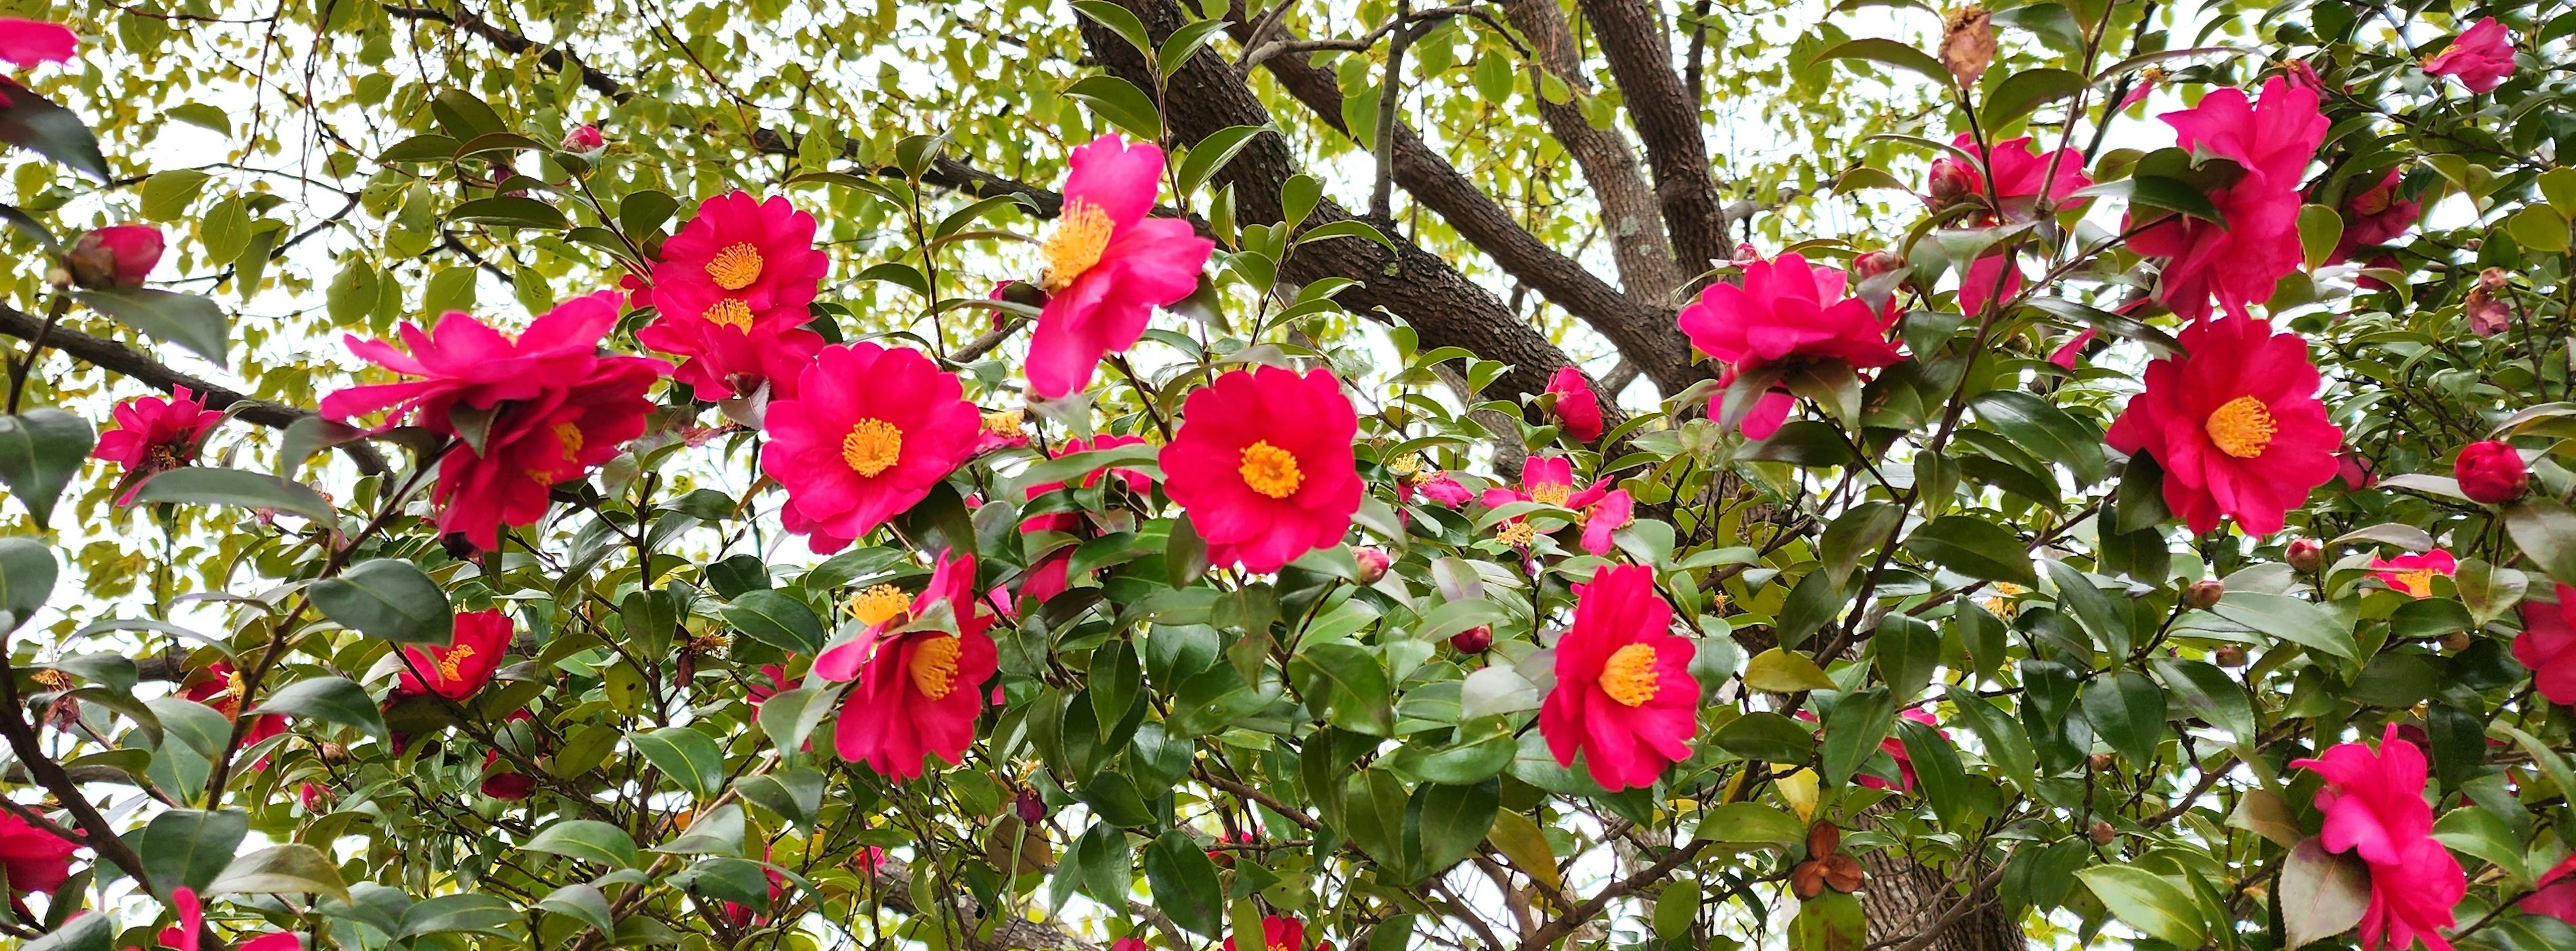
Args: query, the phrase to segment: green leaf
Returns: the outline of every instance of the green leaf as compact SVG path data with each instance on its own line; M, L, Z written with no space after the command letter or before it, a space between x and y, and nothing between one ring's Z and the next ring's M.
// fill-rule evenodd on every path
M1164 832L1144 853L1143 866L1155 906L1171 916L1180 926L1204 936L1222 933L1224 898L1216 866L1184 832L1172 830Z
M819 653L825 645L826 635L822 621L806 603L781 591L764 589L745 593L721 610L720 614L728 624L756 640L786 650L811 656Z
M92 132L75 113L11 80L0 77L0 140L36 153L101 183L112 177Z
M1109 29L1125 40L1141 55L1149 59L1156 54L1147 27L1135 13L1109 0L1074 0L1072 5L1077 12Z
M1712 739L1718 747L1746 759L1796 765L1806 763L1814 753L1815 739L1811 727L1776 713L1766 712L1751 713L1735 718L1718 729Z
M1374 736L1391 736L1394 732L1391 689L1385 670L1373 653L1350 643L1323 642L1305 645L1288 663L1289 673L1311 705L1320 698L1329 720L1338 727Z
M2200 947L2205 936L2196 903L2182 888L2138 865L2116 864L2087 867L2077 872L2077 876L2116 918L2148 935L2180 947Z
M783 753L802 750L811 734L833 711L838 692L813 688L778 691L762 703L758 716L759 725L770 738L774 746Z
M410 561L380 557L363 562L330 579L317 582L308 589L314 605L335 622L365 635L397 643L447 643L453 639L454 625L451 603L436 583Z
M737 783L736 787L747 800L811 830L819 813L825 783L821 774L804 767L791 767L748 777Z
M0 481L29 512L38 527L45 527L63 489L87 460L96 443L96 435L87 419L60 409L44 408L0 418Z
M1953 85L1952 76L1937 58L1911 46L1891 39L1866 38L1847 41L1816 56L1813 64L1835 59L1858 59L1872 61L1918 73L1945 87Z
M1758 654L1749 661L1743 674L1746 685L1758 690L1783 693L1840 689L1825 671L1803 653L1787 651L1775 647Z
M2536 205L2523 208L2505 222L2505 227L2525 250L2556 254L2566 251L2570 242L2568 218L2551 207Z
M1984 129L1999 130L2036 110L2040 105L2072 95L2088 85L2083 76L2068 70L2042 67L2025 70L2006 77L1986 94L1983 117Z
M1979 418L2001 432L2016 445L2038 457L2063 465L2075 476L2079 485L2090 485L2100 480L2107 471L2101 432L2036 396L2017 390L1992 390L1979 395L1970 401Z
M2038 579L2022 541L2000 525L1966 515L1946 515L1916 530L1903 545L1909 552L1964 575L1988 581L2005 581L2036 588Z
M2075 191L2070 197L2106 197L2126 199L2131 206L2166 210L2209 221L2224 223L2214 203L2199 188L2176 178L2157 175L2138 175L2127 179L2095 185ZM2139 215L2141 221L2151 216Z
M1944 826L1954 829L1962 828L1972 815L1965 770L1956 748L1932 727L1909 719L1898 718L1894 725L1914 773L1917 791L1931 803Z
M315 719L356 729L380 739L388 738L386 726L374 701L364 689L350 680L339 677L320 677L296 681L274 692L252 713L282 714Z
M112 951L117 936L115 916L103 914L87 914L64 922L57 930L31 940L21 946L21 951Z
M2327 853L2316 837L2300 841L2283 862L2276 905L2285 923L2284 947L2294 949L2348 931L2359 924L2370 902L2370 886L2367 868L2357 857Z
M1998 707L1966 687L1951 685L1943 692L1958 716L1978 738L1986 758L2006 781L2026 790L2034 784L2037 771L2035 754L2026 732Z
M145 180L141 188L140 212L147 221L170 222L185 217L189 205L201 194L204 185L211 177L208 173L192 169L172 169L156 173Z
M292 843L266 848L231 861L205 890L208 895L300 893L325 895L347 901L351 897L334 863L312 845Z
M2317 204L2305 204L2298 210L2297 229L2306 264L2311 269L2322 267L2340 242L2344 228L2342 217L2333 207Z
M2543 172L2536 178L2536 185L2548 203L2561 214L2576 220L2576 168L2560 167Z
M1292 247L1338 238L1357 238L1373 241L1394 252L1395 247L1391 240L1369 223L1356 219L1344 219L1315 227L1298 236Z
M1501 784L1498 778L1466 786L1426 783L1415 791L1414 798L1420 803L1419 824L1422 864L1419 871L1425 875L1437 875L1472 854L1493 826L1500 804Z
M597 820L565 819L548 826L519 846L520 850L559 855L598 863L616 868L633 868L638 866L639 850L626 831L614 825Z
M2151 667L2190 713L2213 726L2226 731L2240 744L2256 743L2258 723L2251 701L2244 689L2219 668L2203 661L2163 657L2151 659Z
M455 223L553 230L569 228L571 223L560 210L539 200L518 196L499 196L465 202L450 210L447 215L448 220Z
M1173 31L1165 40L1160 50L1153 53L1158 76L1168 79L1187 63L1189 59L1228 23L1221 18L1193 22Z
M2504 513L2506 526L2512 539L2533 562L2549 575L2563 583L2576 583L2576 515L2560 502L2543 496L2535 496L2511 505Z
M1232 126L1210 134L1191 147L1181 163L1176 176L1178 195L1184 198L1195 193L1261 133L1272 130L1266 126Z
M0 537L0 607L8 612L6 628L12 631L40 611L49 598L60 568L52 549L43 543L24 536Z
M142 288L75 291L74 299L126 326L162 341L181 346L220 367L227 365L229 322L218 303L207 297Z
M1143 685L1143 672L1140 660L1128 641L1123 639L1114 639L1093 653L1086 675L1091 700L1099 724L1119 723L1138 699Z
M192 466L164 471L144 482L135 495L135 501L231 506L250 509L267 509L300 515L323 525L336 525L336 514L328 501L310 487L266 474L246 470Z
M479 932L509 936L516 925L523 920L521 913L510 903L494 896L474 893L437 895L410 906L401 917L398 939L453 932Z
M1794 816L1774 806L1756 802L1731 802L1718 805L1703 812L1696 825L1693 837L1721 843L1789 846L1803 841L1808 827Z
M684 727L668 727L628 736L629 742L657 769L702 799L712 796L723 789L725 782L723 752L714 740L703 733Z
M2133 768L2143 769L2153 762L2156 748L2164 734L2167 707L2162 690L2150 679L2134 671L2121 671L2115 676L2097 677L2086 684L2080 697L2085 718L2103 740L2129 760Z
M535 904L538 909L565 916L590 926L605 935L614 935L615 928L612 910L603 893L593 884L577 882L557 889Z
M1884 688L1871 688L1845 695L1825 717L1820 774L1827 787L1837 787L1848 781L1861 765L1880 750L1881 743L1887 738L1895 712L1895 702Z
M179 809L158 814L141 830L127 835L128 842L140 857L145 871L157 893L166 898L172 889L182 886L204 891L234 858L235 850L248 831L248 814L237 809L212 812Z
M2357 648L2350 630L2332 613L2315 604L2290 596L2249 592L2228 591L2210 611L2229 622L2344 659L2357 657Z
M1084 102L1096 114L1141 139L1158 140L1162 134L1162 119L1152 100L1144 91L1125 79L1103 74L1094 74L1076 81L1064 90L1063 95Z

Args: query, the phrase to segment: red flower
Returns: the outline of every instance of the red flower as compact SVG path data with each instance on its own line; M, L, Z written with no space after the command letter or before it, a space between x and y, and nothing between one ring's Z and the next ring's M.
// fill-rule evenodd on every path
M2435 548L2422 554L2405 554L2393 559L2373 558L2368 566L2381 581L2391 589L2418 598L2430 597L2433 593L2431 578L2436 575L2447 577L2455 575L2457 564L2455 556L2445 549Z
M1892 735L1882 740L1880 750L1891 757L1899 770L1899 782L1893 785L1881 777L1864 773L1853 776L1853 781L1864 788L1900 791L1910 793L1915 789L1917 775L1911 763L1910 755L1900 738ZM1900 714L1905 718L1928 726L1938 726L1938 719L1926 711L1918 709L1907 709ZM1818 721L1815 713L1800 709L1795 715L1796 719L1812 723ZM1948 735L1946 731L1939 731L1945 739ZM1823 732L1819 729L1817 733L1820 740Z
M1025 426L1025 412L1021 410L1008 410L981 413L980 428L974 452L978 455L1003 449L1026 447L1030 441Z
M398 693L416 696L434 694L453 700L464 700L489 683L508 649L513 632L513 622L502 610L491 609L455 613L452 643L446 647L404 646L405 665L399 675Z
M1263 919L1264 947L1257 951L1310 951L1305 942L1305 924L1299 919L1267 914ZM1228 936L1222 946L1225 951L1237 951L1234 938ZM1322 942L1311 951L1328 951L1330 942Z
M0 59L22 66L43 62L63 63L68 61L77 48L77 37L69 28L54 23L25 19L0 17ZM0 97L0 103L6 103L5 97Z
M2576 855L2572 855L2548 871L2535 882L2533 892L2517 904L2524 913L2551 917L2576 925Z
M505 801L520 801L529 798L534 793L535 785L533 778L505 766L495 769L501 763L498 749L487 751L484 767L486 774L479 787L481 793L488 797ZM504 720L504 724L533 720L532 714L523 709L512 713Z
M1476 494L1458 482L1454 477L1443 471L1425 469L1398 476L1396 483L1398 502L1409 502L1416 493L1441 506L1453 509L1476 498Z
M124 468L129 489L119 495L118 504L125 504L147 476L192 464L207 434L223 421L223 413L206 408L186 386L175 386L169 399L153 396L140 396L118 403L111 412L116 428L100 433L93 456Z
M820 335L800 327L772 325L765 329L718 324L703 318L663 311L653 323L636 332L637 342L651 349L685 358L672 375L675 381L690 387L693 395L702 401L750 396L766 385L771 400L795 398L803 371L826 344Z
M816 220L779 195L762 201L738 190L703 200L697 215L666 241L651 272L652 302L664 315L687 318L764 337L806 324L819 281L829 272L829 257L815 248Z
M206 668L199 678L184 687L181 695L186 699L206 706L222 714L229 720L239 719L243 684L235 668L229 663L218 661ZM244 748L284 732L287 724L281 715L256 715L237 749ZM264 758L258 766L265 767Z
M862 342L825 348L804 372L798 398L770 403L764 425L772 441L762 454L761 469L787 489L791 532L816 536L808 543L819 552L838 548L916 504L972 454L981 420L975 406L963 399L961 385L917 351Z
M54 893L68 878L75 846L56 835L24 820L14 812L0 811L0 871L4 871L11 898L28 893Z
M1046 268L1039 282L1048 295L1031 339L1026 371L1033 391L1050 400L1084 389L1105 353L1126 351L1141 337L1153 308L1171 304L1193 293L1214 242L1196 235L1187 221L1149 217L1165 167L1163 151L1151 143L1128 144L1112 133L1072 150L1061 216L1041 249Z
M2555 587L2555 604L2527 600L2520 606L2526 629L2513 641L2513 654L2517 661L2533 672L2535 686L2544 697L2563 706L2576 706L2576 588L2562 583Z
M814 674L831 681L859 680L840 713L836 734L837 753L846 761L865 762L878 772L903 781L923 774L925 755L934 755L954 766L975 736L975 722L986 700L979 686L997 671L997 647L985 632L993 618L977 605L974 555L942 555L926 588L901 610L872 609L859 618L869 626L856 640L828 649L815 660ZM897 616L917 623L942 604L953 615L956 632L923 628L888 633L884 627Z
M1798 254L1784 254L1774 260L1747 263L1742 286L1719 282L1704 289L1697 301L1681 310L1677 322L1697 348L1729 367L1722 384L1730 384L1737 375L1771 367L1809 362L1837 362L1856 368L1884 367L1905 359L1886 336L1897 315L1894 309L1873 310L1863 301L1844 297L1845 274L1837 269L1812 267ZM1785 389L1775 388L1738 424L1748 438L1763 439L1775 432L1795 402ZM1709 413L1720 414L1723 391L1711 397Z
M2372 896L2359 928L2363 949L2408 948L2420 939L2429 949L2451 951L2440 930L2454 925L2453 908L2466 894L2466 875L2457 860L2432 836L2433 814L2424 797L2428 768L2422 749L2399 737L2397 726L2389 725L2376 753L2360 743L2339 744L2315 758L2293 760L2289 766L2314 770L2327 781L2314 803L2325 816L2321 842L2330 853L2355 853L2369 866Z
M2421 208L2418 202L2397 194L2402 178L2399 170L2391 168L2377 184L2349 197L2339 210L2344 226L2337 246L2328 259L2328 264L2348 261L2361 248L2385 244L2408 230L2421 218Z
M2508 32L2495 18L2486 16L2460 34L2441 52L2423 61L2426 74L2454 78L2473 93L2489 92L2507 80L2515 70L2514 51Z
M1604 421L1596 395L1582 371L1572 366L1558 368L1545 391L1556 396L1552 411L1566 432L1580 442L1588 443L1600 437L1604 430Z
M1143 940L1133 937L1120 937L1112 942L1109 951L1149 951L1149 947Z
M82 235L65 255L65 263L77 282L82 286L96 289L140 287L156 266L165 249L164 237L158 228L150 225L115 225L92 230Z
M186 886L176 886L170 902L176 919L175 926L163 929L156 938L159 945L184 951L200 951L200 940L204 930L203 905L194 890ZM255 937L237 946L236 951L301 951L301 937L292 933L271 933Z
M1985 222L2033 220L2045 203L2053 211L2060 201L2078 208L2089 200L2081 198L2067 200L2067 196L2093 184L2084 171L2081 153L2071 148L2043 154L2035 151L2033 138L2027 136L1998 143L1980 162L1975 159L1979 152L1974 135L1961 132L1952 143L1969 157L1947 154L1933 162L1930 174L1935 181L1949 180L1964 183L1964 194L1987 195L1987 174L1991 172L1998 198L1973 219Z
M756 716L762 704L777 693L792 688L785 667L776 663L759 667L755 676L748 678L746 686L746 700Z
M2455 476L2464 495L2475 501L2490 504L2505 504L2521 498L2528 490L2529 474L2520 451L2508 443L2490 440L2473 443L2463 447L2455 457Z
M1188 512L1194 527L1206 543L1212 565L1241 564L1247 572L1272 573L1311 549L1339 544L1348 531L1365 489L1355 470L1356 414L1332 373L1320 368L1303 373L1264 365L1254 371L1231 371L1190 394L1183 408L1184 426L1160 454L1168 495Z
M326 395L319 406L322 416L344 421L388 409L388 425L409 421L443 435L456 434L449 411L459 406L486 411L512 401L533 401L588 380L602 361L596 350L617 319L614 292L602 292L566 301L539 318L514 338L462 312L448 312L427 333L406 321L397 330L409 352L390 343L345 336L348 349L361 358L416 381L351 387Z
M2133 399L2105 435L2107 443L2125 453L2149 455L2164 470L2163 495L2169 507L2196 533L2214 530L2223 516L2232 516L2248 533L2265 534L2281 530L2286 512L2304 502L2310 490L2336 476L2342 436L2315 395L2321 381L2299 336L2272 333L2268 324L2248 317L2195 323L2178 334L2189 355L2156 360L2145 370L2146 391Z
M1481 499L1487 507L1498 507L1518 501L1536 501L1578 511L1583 529L1582 546L1589 554L1604 555L1614 547L1611 533L1633 522L1633 499L1625 490L1615 489L1607 478L1579 491L1575 488L1569 460L1561 456L1530 457L1524 464L1522 489L1488 488ZM1515 544L1525 547L1530 539L1512 538L1524 520L1515 519L1504 527L1503 534Z
M2090 327L2071 337L2051 352L2049 361L2062 369L2072 370L2078 358L2082 356L2086 348L2096 339L2098 332Z
M1672 610L1655 592L1652 569L1641 566L1607 565L1598 570L1588 585L1580 586L1573 626L1555 645L1556 685L1544 700L1539 719L1542 734L1558 764L1571 768L1578 752L1582 752L1591 778L1612 792L1653 784L1667 765L1689 755L1702 688L1687 670L1696 650L1689 640L1670 634Z
M606 141L602 132L595 124L582 124L565 132L559 143L559 150L576 156L590 162L595 162L603 155L606 148Z
M2196 153L2229 160L2244 170L2241 178L2209 195L2224 223L2170 214L2140 218L2135 207L2124 230L2145 224L2131 239L2130 247L2142 256L2167 258L2157 287L2157 299L2187 321L2207 316L2213 295L2229 314L2247 317L2249 305L2269 299L2279 278L2300 266L2304 257L2296 229L2301 180L2330 123L2318 110L2317 91L2296 87L2277 75L2265 85L2258 105L2233 88L2214 90L2195 107L2159 117L2178 132L2179 145Z

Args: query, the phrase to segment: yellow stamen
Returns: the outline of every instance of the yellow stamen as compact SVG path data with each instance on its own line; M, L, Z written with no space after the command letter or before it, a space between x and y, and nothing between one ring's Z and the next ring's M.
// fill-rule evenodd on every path
M1302 474L1295 458L1292 454L1265 441L1257 441L1242 450L1239 471L1247 485L1255 491L1275 499L1284 499L1294 494L1302 484Z
M449 681L455 681L461 677L461 665L467 659L473 656L476 652L473 646L460 644L437 653L435 667L442 678Z
M850 615L862 624L875 626L907 610L911 600L909 595L889 584L879 584L863 590L851 598L847 609Z
M952 691L957 674L959 657L962 651L962 639L954 636L936 635L925 640L915 649L908 667L908 673L916 689L925 697L932 700L942 699Z
M750 243L737 243L724 248L706 263L704 270L718 286L728 291L739 290L750 285L760 276L764 262L757 248Z
M1403 478L1411 478L1423 470L1422 460L1417 453L1405 453L1386 463L1386 467L1390 473Z
M703 317L711 323L748 334L753 326L753 314L747 305L740 299L728 297L720 300L704 312Z
M1098 263L1114 232L1114 225L1104 210L1091 202L1075 199L1067 202L1053 231L1040 248L1046 266L1040 282L1049 293L1059 292Z
M2429 569L2416 569L2395 573L2396 587L2413 597L2420 598L2430 597L2433 593L2431 578L2435 573Z
M564 452L567 463L577 463L579 454L584 445L584 437L582 431L574 422L557 422L550 427Z
M1572 489L1571 485L1552 483L1541 483L1530 488L1529 492L1533 500L1549 505L1563 506L1570 497Z
M2266 404L2250 395L2237 397L2218 408L2205 421L2204 428L2214 444L2223 452L2236 458L2247 459L2258 457L2267 449L2277 430L2277 425Z
M1657 694L1659 684L1655 669L1657 653L1653 645L1640 642L1620 647L1606 662L1597 680L1606 694L1622 705L1635 708L1649 701Z
M1497 530L1497 539L1507 545L1525 548L1533 543L1536 535L1534 526L1524 521L1513 521Z
M859 421L845 437L842 444L842 456L851 469L863 477L874 477L892 467L899 458L902 444L902 431L894 425L874 417Z
M1020 438L1024 433L1025 412L1020 410L1009 410L987 413L982 416L982 427L985 432L1004 438Z

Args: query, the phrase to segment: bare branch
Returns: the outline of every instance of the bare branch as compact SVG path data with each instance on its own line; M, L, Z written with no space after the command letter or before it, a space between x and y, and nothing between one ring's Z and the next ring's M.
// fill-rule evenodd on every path
M1672 48L1661 15L1642 0L1581 0L1580 5L1598 37L1631 119L1645 145L1667 227L1679 263L1685 273L1698 273L1729 257L1697 103L1688 99L1673 63Z

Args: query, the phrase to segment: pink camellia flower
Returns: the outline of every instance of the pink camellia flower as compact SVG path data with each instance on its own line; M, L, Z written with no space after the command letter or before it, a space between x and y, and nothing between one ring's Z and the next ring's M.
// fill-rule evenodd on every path
M2330 123L2318 110L2319 95L2277 76L2265 83L2258 103L2232 87L2213 91L2195 107L2159 117L2177 131L2179 145L2198 154L2231 160L2243 170L2242 178L2210 194L2223 223L2133 207L2123 230L2135 230L2129 247L2143 256L2166 258L2159 280L2156 298L2184 320L2206 317L2213 297L2230 315L2249 316L2249 305L2269 299L2279 278L2297 268L2304 259L2296 228L2302 178Z
M560 140L559 150L571 154L588 162L596 162L604 154L607 143L601 130L594 124L582 124L567 131Z
M413 381L352 387L326 395L319 404L322 416L337 420L351 420L386 409L390 426L406 420L447 436L456 432L448 413L459 405L474 410L492 409L506 402L530 401L562 391L590 377L601 360L597 347L618 319L614 292L602 292L566 301L535 320L527 330L513 337L463 312L448 312L427 332L407 322L397 329L404 346L348 335L344 339L353 354Z
M1555 644L1556 685L1542 703L1540 729L1557 763L1570 768L1582 752L1589 774L1602 788L1614 792L1653 784L1667 765L1689 755L1702 688L1687 670L1696 650L1688 639L1671 634L1672 610L1655 592L1652 570L1643 566L1605 565L1578 592L1573 627Z
M979 606L975 585L975 556L943 553L927 586L899 611L870 606L858 618L869 626L857 639L828 649L815 660L813 674L828 681L859 680L844 705L836 730L836 749L844 761L864 762L880 773L902 781L923 775L926 754L957 765L975 736L975 721L987 699L979 686L997 670L997 648L986 632L993 617ZM917 622L943 604L954 619L954 632L925 627L887 632L887 623L899 617Z
M1049 294L1032 336L1026 370L1032 390L1045 399L1058 398L1085 388L1104 355L1127 350L1142 336L1152 309L1176 302L1196 291L1199 275L1215 244L1196 235L1187 221L1150 217L1165 167L1163 151L1151 143L1128 143L1111 133L1071 152L1062 212L1041 250L1046 267L1038 283Z
M1885 367L1904 359L1887 335L1897 316L1893 307L1875 311L1865 302L1844 296L1845 274L1837 269L1813 267L1799 254L1785 254L1774 260L1746 263L1743 284L1715 283L1703 290L1698 300L1680 311L1677 322L1696 347L1729 368L1721 382L1730 385L1737 376L1778 366L1792 369L1807 362L1840 363L1853 368ZM1741 420L1721 420L1738 425L1749 439L1767 439L1785 420L1795 401L1785 388L1774 388ZM1709 413L1713 418L1722 412L1723 390L1710 397Z
M5 872L9 897L14 903L22 895L30 893L54 893L68 879L75 846L57 835L28 822L13 811L0 811L0 872Z
M485 551L498 548L500 527L531 525L543 517L551 503L551 486L575 480L619 454L621 446L644 433L652 405L644 393L667 365L642 358L610 358L601 360L601 372L541 416L532 404L496 418L481 453L466 445L455 447L441 461L439 479L432 489L432 501L439 506L438 523L441 533L456 533Z
M309 782L299 783L297 793L299 801L308 814L319 814L321 810L329 805L333 795L327 786Z
M1932 164L1932 181L1960 181L1967 185L1961 201L1973 196L1984 207L1966 220L1971 226L1990 227L2001 223L2030 221L2044 213L2054 213L2062 199L2068 207L2081 207L2087 199L2066 199L2072 193L2093 184L2084 171L2082 154L2072 148L2039 154L2028 136L1999 143L1991 150L1981 153L1973 135L1961 132L1952 144L1970 157L1946 154ZM2017 295L2023 280L2014 255L1999 251L1978 257L1963 274L1957 302L1963 314L1981 313L1988 301ZM1992 176L1995 195L1987 198L1988 175Z
M2106 433L2106 443L2125 453L2150 455L2163 470L2162 497L2196 534L2214 530L2223 517L2233 517L2248 533L2267 534L2282 529L2287 511L2304 503L2310 490L2336 476L2342 435L2315 394L2321 382L2300 336L2274 333L2268 324L2250 317L2193 323L2177 336L2188 355L2155 360L2145 369L2145 391L2134 398Z
M1252 951L1329 951L1331 942L1323 942L1310 949L1305 940L1306 925L1299 919L1268 914L1263 920L1263 947ZM1238 951L1234 938L1229 935L1222 944L1223 951Z
M1580 442L1588 443L1600 437L1604 430L1604 420L1597 397L1588 380L1580 369L1571 366L1558 368L1545 392L1556 395L1551 413L1560 421L1564 431Z
M2398 194L2403 177L2399 169L2390 169L2378 183L2349 197L2338 210L2343 222L2343 230L2336 247L2326 262L2331 264L2350 260L2361 249L2385 244L2408 231L2421 217L2421 203Z
M2572 855L2542 875L2534 884L2534 891L2516 906L2525 913L2550 917L2576 925L2576 855Z
M452 642L446 646L407 645L402 648L405 662L398 675L397 694L412 696L438 695L453 700L466 700L491 681L510 645L515 626L507 614L498 609L455 612Z
M1613 547L1612 532L1633 522L1633 499L1626 490L1614 488L1613 480L1603 479L1586 488L1576 489L1569 460L1556 455L1529 458L1524 465L1522 486L1518 489L1498 487L1486 489L1481 500L1489 509L1521 501L1534 501L1578 511L1584 531L1581 544L1589 554L1604 555ZM1524 522L1515 518L1502 529L1506 537L1514 536ZM1527 540L1517 540L1513 542L1526 548Z
M1131 936L1117 938L1112 942L1109 951L1149 951L1149 947L1143 940Z
M2338 454L2338 477L2348 489L2367 489L2376 485L2375 462L2355 449L2348 449Z
M174 888L170 903L174 911L175 925L164 929L157 935L157 945L179 951L201 951L201 937L204 932L203 904L193 888L182 885ZM235 947L235 951L300 951L302 944L300 936L292 933L270 933L255 937Z
M2535 688L2551 702L2566 706L2576 706L2576 588L2562 583L2555 586L2556 603L2525 601L2520 607L2526 629L2513 640L2512 651L2515 659L2533 672Z
M1303 373L1266 365L1252 371L1232 370L1190 394L1183 406L1184 425L1159 454L1169 496L1187 512L1214 565L1240 564L1246 571L1270 574L1311 549L1339 544L1349 530L1366 488L1355 470L1356 414L1332 373L1320 368Z
M826 347L803 373L798 398L770 403L764 424L772 443L762 452L761 469L788 490L788 507L799 519L787 529L814 536L808 542L818 552L833 551L913 506L973 454L981 417L954 376L941 372L919 351L861 343Z
M979 455L1003 449L1027 447L1030 440L1025 424L1025 412L1021 410L983 412L980 416L980 428L974 452Z
M664 311L649 325L636 332L636 341L645 347L684 358L671 376L703 401L752 396L766 386L771 400L796 398L803 371L826 344L820 334L798 327L772 325L766 329L717 323L701 317Z
M22 66L45 62L58 63L67 62L77 49L77 37L69 28L55 23L18 18L0 17L0 59Z
M2454 925L2453 908L2466 894L2466 875L2457 860L2431 835L2434 819L2424 796L2429 770L2421 748L2400 737L2396 724L2387 727L2376 753L2361 743L2343 743L2316 757L2291 761L2290 767L2312 769L2327 781L2314 800L2325 817L2320 841L2329 853L2356 853L2369 868L2372 896L2358 929L2364 951L2392 948L2403 951L2419 940L2434 951L2451 951L2440 930Z
M2472 443L2462 448L2455 458L2455 476L2464 495L2476 502L2500 505L2518 500L2528 491L2529 473L2520 451L2510 444L2493 440Z
M2457 571L2457 561L2453 554L2442 548L2435 548L2425 553L2401 555L2393 559L2373 558L2368 566L2381 581L2391 589L2419 599L2433 595L2432 576L2452 577Z
M169 399L149 395L128 399L116 405L111 414L116 426L99 434L93 457L122 467L127 488L119 494L118 504L127 504L145 479L154 474L193 463L206 436L223 420L223 413L206 408L186 386L175 386Z
M2454 78L2473 93L2486 93L2505 82L2515 72L2514 51L2507 29L2492 17L2484 17L2460 34L2441 52L2426 59L2422 65L2427 74Z
M697 215L661 245L661 260L651 268L652 302L661 313L700 321L766 339L782 329L799 327L812 318L808 308L829 268L829 257L815 247L816 220L779 195L760 202L739 189L703 200Z
M1395 482L1398 503L1409 503L1417 493L1435 503L1447 508L1454 508L1476 498L1476 494L1467 488L1447 472L1428 468L1422 468L1396 476Z
M165 241L159 228L149 225L114 225L85 232L64 255L64 263L78 285L94 289L128 289L142 286L164 253Z
M1356 582L1363 585L1374 584L1385 576L1392 564L1392 559L1386 551L1374 546L1362 546L1352 550L1357 569Z
M206 706L222 714L229 720L238 720L242 712L241 702L244 686L242 679L231 664L219 660L209 666L191 683L184 685L180 695L186 699ZM245 748L286 731L284 716L270 714L254 716L236 749ZM263 768L267 762L264 758L257 766Z
M2073 336L2053 350L2048 358L2051 363L2063 369L2071 370L2078 359L2083 355L2085 350L2097 337L2099 333L2094 329L2088 328Z

